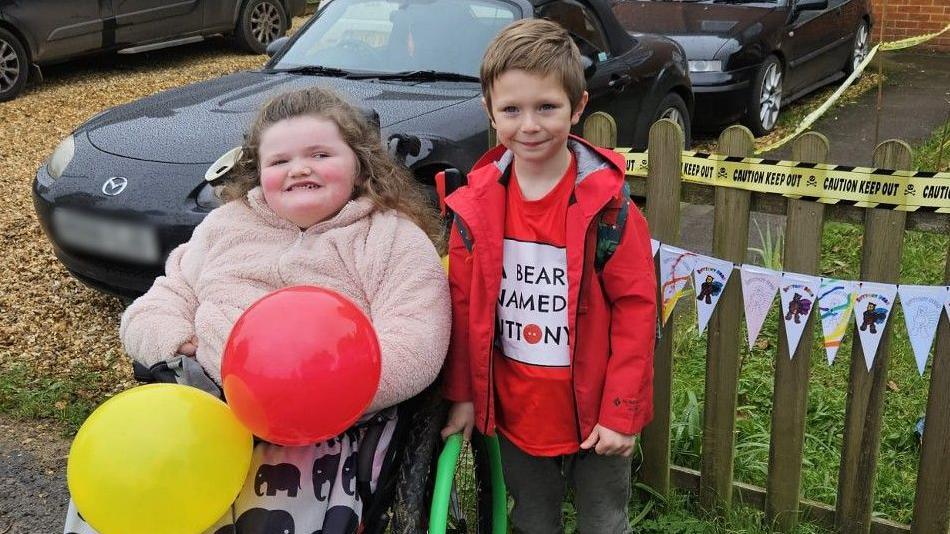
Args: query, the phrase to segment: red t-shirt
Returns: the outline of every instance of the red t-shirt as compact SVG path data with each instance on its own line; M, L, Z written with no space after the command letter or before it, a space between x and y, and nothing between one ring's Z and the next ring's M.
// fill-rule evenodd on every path
M580 449L572 381L571 356L568 340L566 225L567 208L576 176L576 162L572 154L568 169L555 187L542 198L534 201L525 200L513 171L508 185L502 282L497 304L496 345L494 372L497 429L516 446L533 456L555 456L575 453Z

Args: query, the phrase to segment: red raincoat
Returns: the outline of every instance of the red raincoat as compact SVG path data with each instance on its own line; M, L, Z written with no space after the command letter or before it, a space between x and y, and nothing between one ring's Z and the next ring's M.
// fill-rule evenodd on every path
M656 279L647 223L632 202L619 245L599 276L593 271L597 229L596 216L611 200L621 194L624 177L624 158L612 150L595 147L572 135L568 143L578 161L578 176L567 214L568 312L574 393L579 441L588 436L596 423L625 435L637 434L653 416L653 354L656 325ZM506 191L511 155L501 145L483 155L468 177L468 184L449 196L445 201L469 231L472 248L470 253L454 223L450 236L449 246L453 323L449 353L443 371L443 394L448 400L474 403L476 427L488 436L495 433L492 360L497 301L501 283Z

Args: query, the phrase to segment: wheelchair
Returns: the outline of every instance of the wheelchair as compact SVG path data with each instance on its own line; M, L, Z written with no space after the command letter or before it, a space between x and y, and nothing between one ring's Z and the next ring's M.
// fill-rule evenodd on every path
M375 491L369 491L376 447L371 442L380 437L369 429L357 458L357 488L363 501L362 534L504 534L507 530L507 498L502 477L497 440L476 434L469 444L463 444L460 434L452 436L443 444L440 434L446 420L448 403L439 396L436 385L432 385L418 395L397 405L397 423L379 474ZM149 368L133 360L134 379L143 383L166 382L181 383L198 388L223 399L223 392L206 376L183 364L187 359L170 362L159 362Z

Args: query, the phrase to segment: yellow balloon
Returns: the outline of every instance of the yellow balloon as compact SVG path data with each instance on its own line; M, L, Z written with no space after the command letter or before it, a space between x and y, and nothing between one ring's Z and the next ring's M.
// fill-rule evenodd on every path
M197 534L209 528L228 510L244 483L250 464L254 437L239 422L225 403L207 393L189 386L161 383L137 387L118 394L98 407L82 425L72 443L67 466L67 483L76 506L83 518L101 534Z
M446 272L448 272L449 268L449 255L445 255L441 257L441 262L443 267Z

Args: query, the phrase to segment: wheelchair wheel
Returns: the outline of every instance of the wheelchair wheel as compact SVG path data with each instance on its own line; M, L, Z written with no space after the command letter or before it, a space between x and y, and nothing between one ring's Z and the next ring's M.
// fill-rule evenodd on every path
M446 523L446 534L491 534L493 530L493 485L489 441L477 433L469 443L461 445L450 495ZM438 506L438 502L433 502L433 506Z
M429 534L507 534L507 498L501 468L497 438L486 438L476 433L470 444L463 443L461 434L449 436L439 457L428 527Z
M433 396L419 403L410 416L411 420L408 431L408 438L400 453L396 484L390 511L389 531L393 534L423 534L427 531L429 507L435 475L435 463L441 443L440 431L445 421L447 405Z

